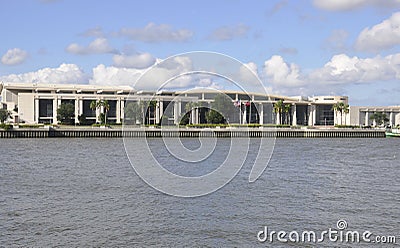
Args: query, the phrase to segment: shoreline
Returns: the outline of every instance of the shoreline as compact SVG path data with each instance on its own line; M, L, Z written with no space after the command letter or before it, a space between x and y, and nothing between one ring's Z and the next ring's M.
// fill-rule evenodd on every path
M279 128L147 128L103 128L99 127L93 128L84 128L80 127L70 128L50 128L20 128L8 130L0 130L0 138L125 138L164 138L168 137L173 138L196 138L200 137L221 138L386 138L385 130L379 129L301 129Z

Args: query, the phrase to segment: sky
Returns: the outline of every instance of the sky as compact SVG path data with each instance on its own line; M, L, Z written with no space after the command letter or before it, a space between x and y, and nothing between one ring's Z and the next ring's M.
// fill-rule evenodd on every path
M195 51L208 51L225 54L242 62L259 77L268 93L296 96L331 95L348 95L350 105L365 106L385 106L400 105L400 0L281 0L259 1L223 0L187 1L181 0L157 1L151 0L143 1L115 0L111 1L75 0L0 0L0 81L30 83L112 85L134 85L137 79L147 70L161 61L175 55ZM178 59L173 70L190 70L192 65L190 59ZM203 77L200 85L207 87L223 87ZM198 82L187 82L182 87L194 87Z

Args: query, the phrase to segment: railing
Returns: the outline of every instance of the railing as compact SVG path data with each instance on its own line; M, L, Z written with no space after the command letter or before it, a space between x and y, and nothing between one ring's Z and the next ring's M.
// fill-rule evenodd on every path
M132 137L163 138L174 137L191 138L206 137L229 138L243 138L247 137L254 138L337 138L385 138L385 130L294 130L270 129L266 130L256 129L233 129L229 130L225 129L172 129L168 130L154 129L155 130L145 129L126 130L118 129L37 129L13 129L11 130L0 130L0 138L51 138L55 137L76 138L113 138Z

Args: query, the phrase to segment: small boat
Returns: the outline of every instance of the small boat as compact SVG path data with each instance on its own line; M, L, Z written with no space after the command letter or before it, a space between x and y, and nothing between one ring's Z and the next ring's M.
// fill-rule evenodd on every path
M390 129L385 132L387 138L388 137L400 137L400 129Z

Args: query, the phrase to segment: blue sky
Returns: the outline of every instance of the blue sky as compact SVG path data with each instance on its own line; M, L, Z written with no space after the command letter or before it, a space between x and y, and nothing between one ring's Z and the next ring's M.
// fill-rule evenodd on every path
M320 95L333 94L349 96L351 105L400 105L400 0L322 0L224 1L131 1L115 0L111 1L73 0L0 0L0 25L1 35L0 58L0 80L6 82L71 83L87 84L132 85L142 73L156 62L176 54L193 51L211 51L226 54L243 62L261 78L268 92L289 95ZM191 66L184 61L180 61L182 69Z

